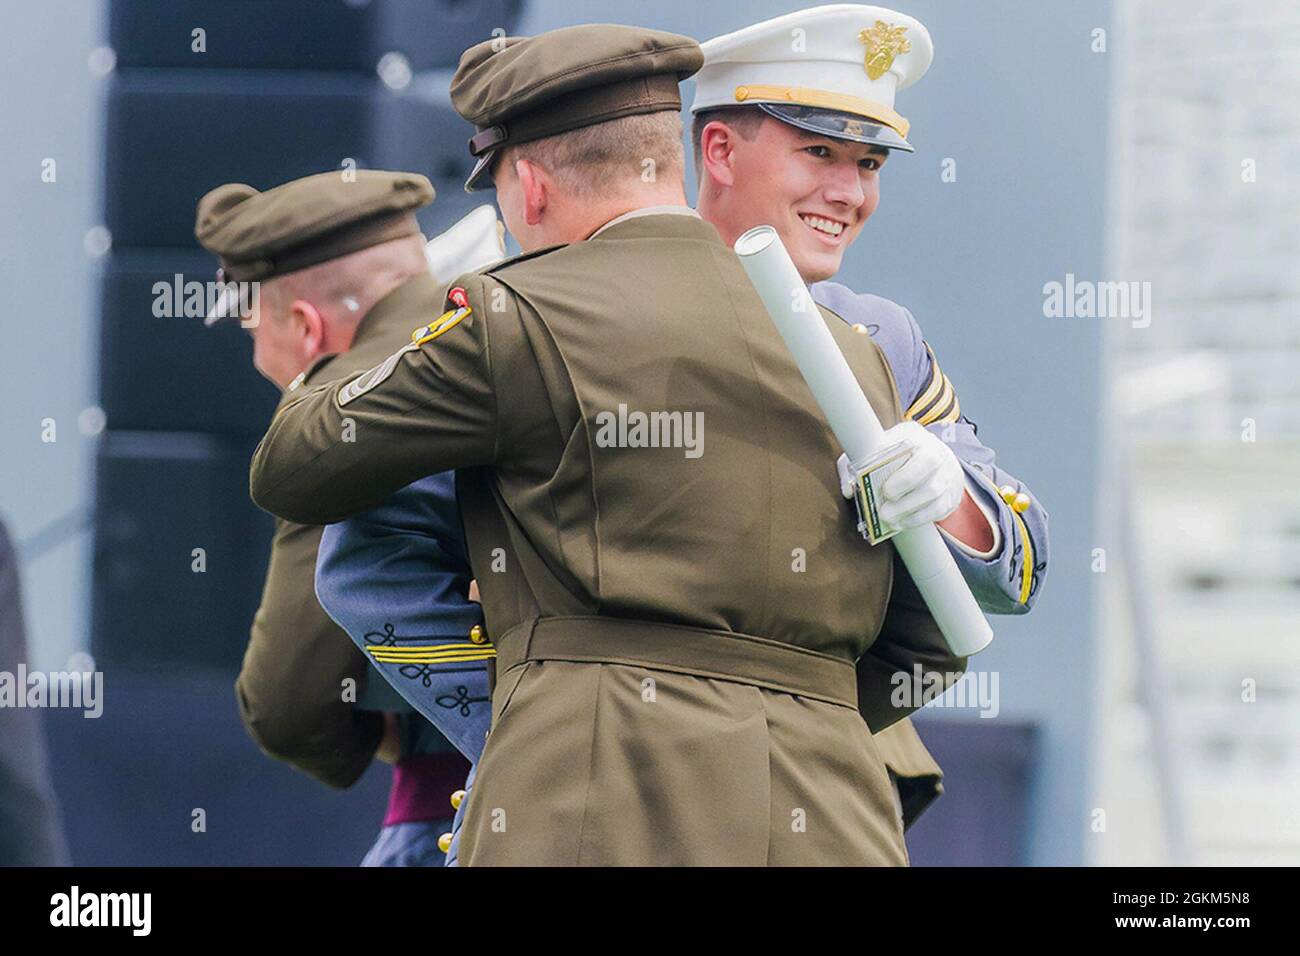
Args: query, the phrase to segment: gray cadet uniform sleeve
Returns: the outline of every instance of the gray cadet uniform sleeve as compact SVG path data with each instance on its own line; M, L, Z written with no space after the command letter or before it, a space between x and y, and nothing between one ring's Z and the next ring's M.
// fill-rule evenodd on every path
M880 296L856 293L839 283L823 282L811 286L815 300L848 323L865 325L889 364L895 378L905 419L915 420L937 435L953 450L966 472L968 489L995 529L995 542L989 553L980 553L942 532L978 603L987 613L1018 614L1030 610L1045 578L1048 561L1048 514L1023 483L995 464L995 453L978 439L976 425L963 414L954 386L944 373L909 310Z

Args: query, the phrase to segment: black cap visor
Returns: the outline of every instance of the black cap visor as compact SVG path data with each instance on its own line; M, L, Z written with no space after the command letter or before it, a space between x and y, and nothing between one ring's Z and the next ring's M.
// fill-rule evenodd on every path
M838 139L872 145L887 149L913 152L914 148L893 128L856 115L835 110L794 104L758 103L758 107L775 118L800 129Z

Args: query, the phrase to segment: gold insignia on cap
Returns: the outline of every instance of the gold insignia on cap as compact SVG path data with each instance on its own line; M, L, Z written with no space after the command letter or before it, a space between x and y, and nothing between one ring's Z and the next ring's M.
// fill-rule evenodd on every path
M866 45L864 67L870 80L877 80L889 70L897 55L909 52L911 48L910 41L902 35L906 30L906 26L894 27L884 21L877 20L872 28L860 31L857 38Z

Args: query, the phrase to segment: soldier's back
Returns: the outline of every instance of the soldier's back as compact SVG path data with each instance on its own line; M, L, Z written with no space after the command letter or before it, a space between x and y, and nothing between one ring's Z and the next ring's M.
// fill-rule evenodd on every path
M867 548L856 532L851 506L840 495L834 463L839 451L807 388L737 260L709 223L684 215L645 215L617 222L588 240L488 271L520 304L520 320L552 408L555 434L541 474L535 459L515 467L507 454L496 470L504 497L548 568L564 568L564 584L584 611L742 632L855 660L878 631L889 593L892 547ZM897 400L887 368L869 337L853 335L839 320L830 323L883 423L897 421ZM500 398L507 417L509 402L536 402L528 387Z
M833 441L785 347L735 258L707 222L666 213L618 221L587 241L514 261L470 281L469 299L482 309L501 435L494 464L461 486L467 534L497 655L492 726L462 830L462 864L900 865L907 859L889 775L858 708L854 662L881 627L891 582L892 547L866 548L838 488ZM858 377L886 423L898 418L892 381L874 345L833 317ZM505 574L492 574L489 554L506 537ZM494 316L492 295L499 292L509 306Z

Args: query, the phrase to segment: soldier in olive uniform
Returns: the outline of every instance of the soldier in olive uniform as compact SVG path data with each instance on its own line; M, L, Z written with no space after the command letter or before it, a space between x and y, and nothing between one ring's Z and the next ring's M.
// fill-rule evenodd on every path
M908 579L895 577L893 546L864 547L833 467L840 450L733 253L684 202L678 81L700 66L699 46L685 37L624 27L592 26L482 44L463 56L452 90L455 107L479 127L475 176L493 175L506 224L528 253L456 281L443 311L386 361L350 380L301 391L281 407L254 459L250 485L257 503L290 520L328 523L373 506L417 478L455 467L470 553L497 656L492 727L461 837L464 863L905 864L906 853L888 774L871 734L915 710L889 700L900 659L960 671ZM898 424L903 414L887 364L875 344L827 313L826 321L884 426Z
M424 176L378 171L321 173L262 192L243 184L226 184L204 195L196 212L196 236L202 245L219 257L227 292L207 322L239 317L253 339L253 361L259 372L289 394L309 381L355 374L379 361L406 339L411 323L441 302L441 287L430 274L415 211L433 201L433 188ZM240 713L249 732L265 751L335 788L351 786L376 756L396 764L386 828L367 862L438 866L443 860L436 838L445 827L447 794L461 785L468 764L421 718L390 713L393 706L374 693L365 658L316 602L313 583L321 527L278 520L263 594L236 687ZM348 679L358 693L347 694Z

